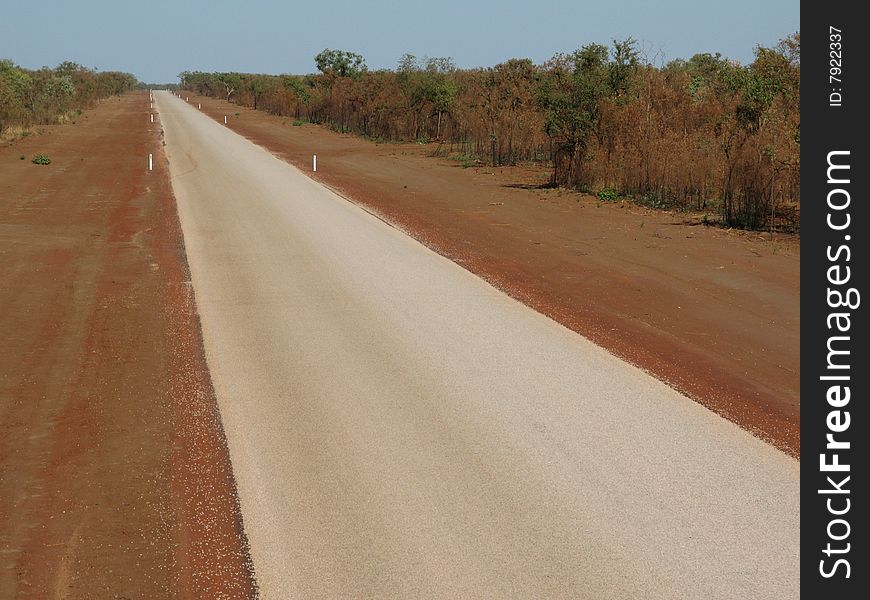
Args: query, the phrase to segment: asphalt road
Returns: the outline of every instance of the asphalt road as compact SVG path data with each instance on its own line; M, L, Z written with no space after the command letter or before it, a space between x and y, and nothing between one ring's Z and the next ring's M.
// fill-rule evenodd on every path
M202 324L207 357L219 402L256 575L262 598L795 598L799 596L799 463L657 381L507 296L230 130L209 118L168 92L156 94ZM330 156L318 156L318 169L329 169Z

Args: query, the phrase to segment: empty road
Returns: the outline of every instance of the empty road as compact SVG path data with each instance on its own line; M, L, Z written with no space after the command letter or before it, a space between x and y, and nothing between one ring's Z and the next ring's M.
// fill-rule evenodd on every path
M795 598L799 596L799 463L631 366L507 296L230 130L170 93L156 93L211 374L217 394L256 575L262 598ZM318 156L318 169L329 169L330 156Z

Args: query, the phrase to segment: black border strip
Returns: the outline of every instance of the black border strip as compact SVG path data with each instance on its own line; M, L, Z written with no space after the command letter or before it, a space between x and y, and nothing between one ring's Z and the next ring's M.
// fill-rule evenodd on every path
M867 500L858 490L867 488L866 447L868 413L865 407L868 391L866 308L861 305L860 293L866 291L867 258L865 236L870 227L867 205L867 114L870 110L866 82L868 64L866 23L859 15L860 2L805 2L801 8L802 33L801 64L802 135L801 144L801 277L802 283L801 364L801 588L805 598L867 598L869 565L866 528ZM842 67L842 74L832 73L842 81L831 80L832 67Z

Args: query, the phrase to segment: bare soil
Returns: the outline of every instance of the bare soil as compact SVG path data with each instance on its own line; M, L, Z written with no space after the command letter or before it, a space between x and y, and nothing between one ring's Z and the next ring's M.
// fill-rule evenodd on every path
M4 333L4 349L0 356L0 598L250 598L255 592L223 432L203 354L200 330L177 215L161 144L159 122L150 125L147 92L104 101L72 124L52 127L0 149L0 330ZM33 165L29 159L40 151L52 157L51 166ZM155 153L155 171L147 172L148 152Z
M464 168L459 161L433 157L438 144L379 144L312 125L293 126L293 119L270 115L218 100L189 94L191 103L201 103L206 114L244 135L527 304L662 379L713 410L796 457L800 455L799 336L800 238L792 234L745 232L704 226L699 216L647 209L628 202L607 203L577 192L538 188L547 181L548 171L538 166ZM311 173L313 154L317 154L317 173Z

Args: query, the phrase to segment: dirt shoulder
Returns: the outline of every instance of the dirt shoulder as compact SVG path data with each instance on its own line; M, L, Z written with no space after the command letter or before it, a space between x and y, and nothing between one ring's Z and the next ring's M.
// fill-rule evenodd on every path
M5 333L4 352L0 353L0 598L245 598L253 596L253 585L223 433L205 361L174 199L160 146L159 122L149 125L147 92L106 100L72 125L56 126L0 150L0 329ZM29 158L40 151L52 157L51 166L33 165ZM155 171L147 172L147 153L155 153Z
M800 430L799 371L799 239L793 235L746 233L688 224L684 215L650 210L628 203L603 203L581 193L534 188L548 178L544 170L527 167L463 167L459 162L431 157L435 145L378 144L311 125L293 126L293 119L278 117L192 94L189 102L202 104L203 112L239 132L529 305L678 388L711 409L792 454L799 457ZM311 173L312 154L317 154L318 173Z

